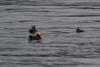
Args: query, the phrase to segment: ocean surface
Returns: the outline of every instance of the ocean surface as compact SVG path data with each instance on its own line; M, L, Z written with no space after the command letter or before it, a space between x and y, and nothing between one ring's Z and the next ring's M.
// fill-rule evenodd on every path
M0 0L0 67L100 67L100 0ZM34 24L35 24L37 28L38 31L44 33L43 39L43 43L38 43L36 42L28 43L29 27ZM82 29L86 31L82 33L76 33L76 27L78 27L78 26Z

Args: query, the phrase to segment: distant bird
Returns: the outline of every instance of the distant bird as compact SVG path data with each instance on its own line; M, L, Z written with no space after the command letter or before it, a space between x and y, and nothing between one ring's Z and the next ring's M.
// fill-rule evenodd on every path
M30 35L29 36L29 42L33 40L42 40L41 36L43 36L43 33L37 32L35 25L32 25L29 30Z
M84 32L84 30L81 30L79 26L78 28L77 26L76 31L78 33Z

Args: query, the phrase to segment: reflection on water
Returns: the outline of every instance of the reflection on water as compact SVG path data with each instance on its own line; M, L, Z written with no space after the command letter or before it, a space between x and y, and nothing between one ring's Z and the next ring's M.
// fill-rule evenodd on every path
M99 67L100 61L100 45L99 47L100 41L100 35L99 37L100 29L100 23L99 25L100 17L100 1L96 0L91 0L93 1L87 0L81 1L83 0L48 0L16 0L1 0L0 3L0 66L3 67L34 67L67 67L65 66L72 67L85 67L83 66L90 67ZM35 24L37 27L38 31L43 32L44 34L43 38L43 42L42 44L34 42L30 43L28 43L28 34L29 36L28 30L30 26L30 25ZM77 26L81 26L79 27L84 30L86 31L83 33L76 33L75 30Z

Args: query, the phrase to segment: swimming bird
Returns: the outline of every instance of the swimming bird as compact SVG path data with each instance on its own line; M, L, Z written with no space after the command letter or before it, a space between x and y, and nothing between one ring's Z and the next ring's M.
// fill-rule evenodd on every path
M78 28L77 26L76 31L78 33L84 32L84 30L81 30L79 26Z
M33 40L40 40L41 41L42 40L41 36L43 36L43 33L37 32L36 27L35 25L32 25L29 30L30 35L29 36L29 42L31 42Z

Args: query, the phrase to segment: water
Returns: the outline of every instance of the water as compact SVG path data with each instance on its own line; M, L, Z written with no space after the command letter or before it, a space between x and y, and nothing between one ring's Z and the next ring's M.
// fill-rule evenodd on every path
M0 67L100 67L100 20L100 0L0 0ZM43 39L43 43L42 44L34 42L30 43L28 43L28 35L29 35L28 31L29 27L33 24L35 24L38 30L39 31L43 33L44 33ZM78 33L78 35L75 31L75 29L78 25L82 29L86 31L83 33Z

